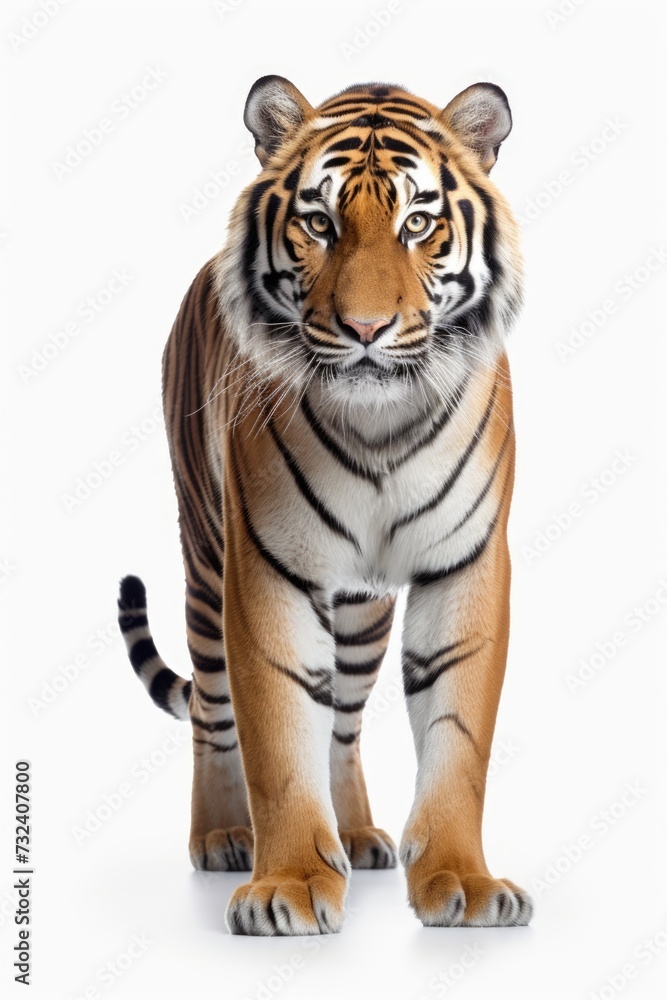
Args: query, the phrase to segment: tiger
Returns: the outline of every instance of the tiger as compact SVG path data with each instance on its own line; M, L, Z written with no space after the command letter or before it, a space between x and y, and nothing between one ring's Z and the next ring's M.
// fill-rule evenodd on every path
M528 925L534 908L529 894L509 879L493 877L485 861L481 832L488 763L508 650L510 567L507 526L514 477L515 439L506 339L522 307L523 269L517 222L488 175L513 124L507 97L500 87L486 82L471 85L441 109L397 84L354 84L314 108L290 80L273 74L256 80L245 102L244 122L252 137L261 172L242 191L231 210L224 247L198 272L182 302L162 356L163 399L186 580L186 630L193 677L186 681L165 665L149 631L145 586L135 575L120 581L119 621L132 666L157 706L192 725L194 758L189 856L196 871L252 871L229 899L224 921L232 935L314 935L341 931L351 870L404 867L409 905L425 927ZM417 760L414 800L399 844L374 824L360 757L361 719L387 649L398 594L405 595L401 645L402 678Z

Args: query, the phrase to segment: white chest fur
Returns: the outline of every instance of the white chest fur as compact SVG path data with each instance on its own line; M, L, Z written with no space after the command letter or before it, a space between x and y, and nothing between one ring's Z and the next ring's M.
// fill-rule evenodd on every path
M486 379L476 387L471 385L440 428L430 420L419 426L411 438L395 448L363 448L353 436L340 436L320 423L318 434L301 412L282 427L277 421L272 432L276 458L253 502L253 525L269 551L294 572L328 590L391 592L420 576L464 561L485 536L497 511L497 497L488 487L491 464L485 436L489 431L489 414L493 404L493 380Z

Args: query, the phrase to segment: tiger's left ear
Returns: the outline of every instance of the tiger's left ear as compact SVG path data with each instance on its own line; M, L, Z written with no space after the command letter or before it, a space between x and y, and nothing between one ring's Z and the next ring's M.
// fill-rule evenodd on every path
M290 138L314 111L312 107L295 86L285 78L275 75L260 77L253 85L247 97L244 113L244 122L255 138L255 151L261 164L265 166L269 159L286 140Z
M451 101L441 113L442 121L462 143L476 154L483 169L488 173L496 161L500 145L508 135L512 126L512 116L507 98L502 88L490 83L477 83L465 89Z

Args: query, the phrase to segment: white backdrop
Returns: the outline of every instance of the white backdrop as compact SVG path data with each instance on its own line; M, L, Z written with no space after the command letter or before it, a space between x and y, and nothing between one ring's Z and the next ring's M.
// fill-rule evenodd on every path
M0 881L0 981L22 996L14 982L13 762L26 757L33 766L33 998L223 997L232 1000L315 997L601 998L663 997L667 974L664 757L666 556L664 530L664 441L665 325L661 295L667 273L664 16L650 0L361 1L253 0L12 0L0 13L3 81L2 290L2 532L0 538L0 603L3 625ZM236 193L259 171L241 116L252 81L268 72L287 76L314 105L353 82L393 81L442 106L468 83L489 79L507 90L516 123L492 175L522 220L528 302L509 349L515 388L518 464L510 537L513 561L511 648L488 786L485 838L491 868L532 890L537 914L527 930L424 930L407 908L402 872L355 872L343 934L318 940L232 938L223 929L224 905L243 876L194 874L187 858L191 757L189 728L157 712L137 683L115 629L116 582L129 571L145 577L156 644L173 668L187 673L182 570L168 452L159 412L161 352L176 310L196 270L220 247ZM400 688L396 634L366 720L363 751L376 821L398 839L411 801L415 762Z

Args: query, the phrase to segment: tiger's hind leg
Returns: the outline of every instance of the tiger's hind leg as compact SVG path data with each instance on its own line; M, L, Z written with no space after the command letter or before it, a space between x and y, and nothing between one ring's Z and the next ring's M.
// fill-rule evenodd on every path
M335 716L331 748L331 790L341 840L353 868L393 868L397 862L396 846L386 832L374 826L360 757L359 742L363 709L377 678L389 640L395 602L393 596L381 599L337 601L335 616L336 660L335 691Z
M250 871L253 864L253 839L245 785L229 690L222 631L222 574L194 556L186 560L187 581L186 616L188 644L194 668L190 712L193 731L194 774L193 778L191 827L189 847L191 861L195 869L214 871Z

